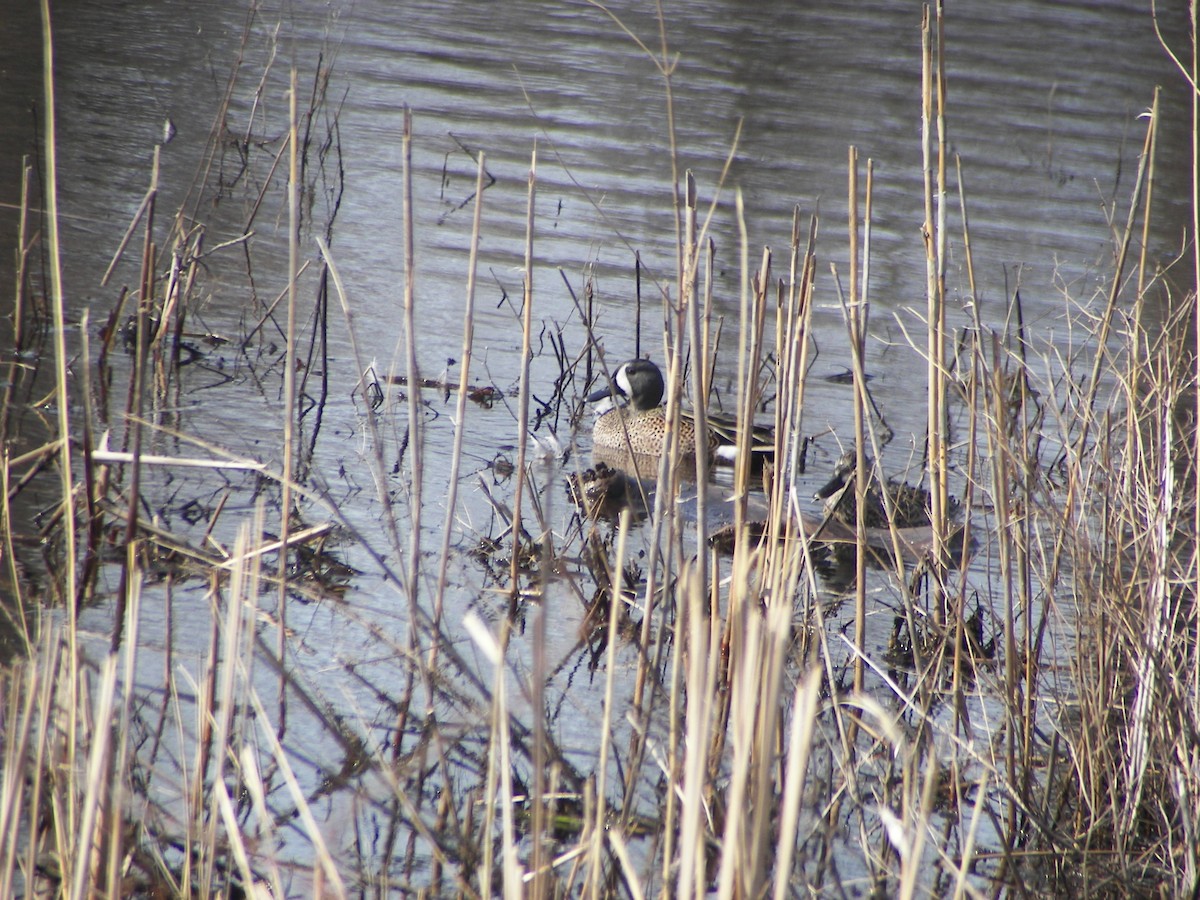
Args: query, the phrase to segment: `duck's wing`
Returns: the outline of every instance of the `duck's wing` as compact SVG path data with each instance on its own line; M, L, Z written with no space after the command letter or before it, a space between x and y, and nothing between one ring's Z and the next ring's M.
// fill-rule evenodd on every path
M740 436L745 430L734 417L722 414L708 413L707 424L710 432L715 438L718 459L728 459L738 443ZM749 444L751 453L756 457L769 458L775 454L775 431L774 426L752 423L749 430ZM728 448L729 453L722 453L722 448Z

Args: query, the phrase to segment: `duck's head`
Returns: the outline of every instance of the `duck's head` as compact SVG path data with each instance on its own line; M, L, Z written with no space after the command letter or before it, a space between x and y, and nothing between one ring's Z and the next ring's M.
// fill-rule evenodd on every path
M622 363L614 372L611 384L594 392L587 397L587 401L594 402L607 398L623 400L638 411L654 409L661 405L665 390L665 383L659 367L651 361L642 359L635 359Z
M837 460L831 479L814 493L814 499L819 500L830 498L852 481L857 465L856 452L852 447ZM865 461L869 473L872 463L869 456Z

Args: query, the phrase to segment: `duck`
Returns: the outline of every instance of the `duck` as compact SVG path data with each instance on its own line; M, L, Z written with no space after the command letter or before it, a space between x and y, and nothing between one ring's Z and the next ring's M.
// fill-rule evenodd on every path
M633 359L623 363L615 370L610 384L589 394L585 400L594 403L607 399L616 401L595 418L592 431L593 447L606 450L627 451L646 456L661 456L665 447L667 428L665 409L662 404L666 383L659 367L648 359ZM681 415L679 426L679 445L684 455L694 455L696 444L696 422L689 416ZM716 436L711 432L700 442L707 447L710 460L716 448Z
M886 529L892 524L901 529L927 527L931 524L932 497L926 488L890 478L886 481L887 496L891 500L893 515L889 517L884 496L884 487L877 476L869 473L873 463L868 456L866 463L870 479L865 496L864 525L870 529ZM856 467L856 451L852 448L837 459L832 478L814 493L814 499L824 501L825 516L851 526L856 525L857 499L853 486ZM959 501L951 496L949 500L949 513L953 516L957 513Z
M593 447L604 450L628 451L645 456L662 456L667 432L665 409L662 405L665 389L665 380L659 367L648 359L633 359L620 364L613 374L611 384L595 391L586 398L589 403L609 399L616 402L597 417L593 425ZM741 429L735 419L711 413L707 416L707 434L701 443L707 446L709 461L733 465L736 459L736 447ZM774 431L769 425L751 425L750 440L752 469L758 470L774 451ZM694 457L698 424L693 413L681 409L679 442L683 455Z

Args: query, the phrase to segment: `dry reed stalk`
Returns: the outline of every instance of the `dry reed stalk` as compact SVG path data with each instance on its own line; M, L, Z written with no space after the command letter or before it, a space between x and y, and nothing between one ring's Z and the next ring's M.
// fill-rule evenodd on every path
M240 342L243 348L249 348L255 339L265 328L269 322L283 340L286 326L280 327L277 323L274 315L279 306L285 303L289 294L291 278L288 283L274 297L271 301L264 306L258 320L240 337ZM295 281L307 271L310 261L306 260L295 274ZM249 240L253 235L253 231L245 235L240 241ZM315 237L318 241L322 239L319 235Z
M1074 450L1079 457L1084 455L1094 419L1094 404L1102 383L1100 376L1103 365L1109 358L1105 352L1124 280L1130 245L1134 237L1137 216L1142 204L1143 193L1147 188L1147 174L1152 159L1151 150L1154 145L1158 122L1156 104L1148 118L1143 146L1125 226L1121 232L1105 309L1099 319L1099 327L1093 336L1097 348L1083 406L1084 414Z
M132 548L136 540L141 494L141 467L140 458L144 435L143 420L145 402L149 317L155 298L157 252L153 236L155 200L157 194L159 170L159 147L154 150L147 209L145 215L145 231L136 318L136 333L133 370L125 414L126 422L125 445L133 455L129 478L128 503L124 541L126 548ZM131 555L127 552L117 591L117 602L113 625L110 652L115 653L121 645L127 604L135 573L130 568Z
M816 581L811 544L804 529L799 527L802 513L795 488L804 442L802 430L806 376L809 367L813 280L815 265L816 218L812 216L802 253L801 249L800 208L794 210L790 247L791 251L786 292L786 304L780 307L781 318L776 325L778 367L776 377L778 395L775 412L775 470L770 489L770 526L775 529L775 539L790 544L798 539L800 551L795 563L803 567L802 577L807 580L809 598L816 596Z
M232 853L246 886L258 884L257 868L249 865L251 853L242 828L232 816L223 768L227 762L239 761L233 773L233 793L240 793L239 782L246 779L259 812L260 836L268 838L255 848L267 848L268 882L278 891L281 880L274 860L269 853L274 818L261 808L262 784L243 723L248 721L247 712L253 704L263 731L270 732L269 721L250 685L255 655L267 648L254 635L255 602L260 593L262 548L250 546L249 529L243 526L235 546L235 557L223 616L214 615L214 623L222 619L221 651L208 654L210 660L221 660L210 667L211 676L201 690L201 705L197 707L203 720L211 720L215 726L214 744L221 749L213 756L212 799L219 815L208 816L206 803L192 803L193 813L186 821L194 854L185 854L180 882L191 890L193 862L200 894L206 896L230 874L224 860L225 849ZM333 881L335 892L341 893L334 863L302 798L298 804L303 830L313 843L318 867L317 882ZM295 780L277 742L271 733L279 770L295 795ZM218 698L215 716L204 715L204 693ZM205 780L205 760L200 757L192 781L197 784ZM261 533L263 514L261 503L255 516L254 533ZM217 832L219 822L227 829L222 839ZM159 862L164 873L169 871L165 863Z
M930 829L930 817L933 809L934 791L939 781L940 767L935 759L927 761L921 773L922 746L909 744L907 748L908 754L904 771L904 804L901 810L905 821L903 841L896 848L900 856L900 869L897 896L902 900L911 900L918 888L918 879L924 870L923 851ZM936 745L931 740L925 749L931 757L936 753ZM919 799L913 796L919 780L921 789ZM884 816L885 828L888 819Z
M223 748L214 745L214 734L218 716L217 686L220 673L220 619L216 609L217 584L210 585L210 602L212 609L201 681L190 686L196 699L193 724L197 747L187 789L183 799L184 807L183 826L184 836L188 846L204 847L205 824L207 820L206 783L214 755L223 752ZM180 882L190 885L194 877L200 878L202 892L208 887L209 865L203 854L186 854L181 867Z
M713 338L712 334L714 269L716 251L714 242L710 237L704 244L703 304L700 335L691 337L693 354L697 356L696 364L700 374L700 384L695 394L697 406L703 406L706 410L711 400L712 379L716 362L715 354L712 349Z
M681 668L686 667L686 704L682 718L686 739L672 742L672 751L686 747L679 780L672 779L669 784L680 791L679 842L677 875L664 870L663 889L667 896L673 895L681 898L702 897L706 892L706 841L703 824L711 812L708 801L710 795L708 750L713 721L717 713L715 691L720 669L720 632L712 619L702 613L707 601L706 586L699 583L691 572L685 571L680 575L682 603L677 621L677 634L686 633L686 645L677 636L676 656L686 658ZM675 860L664 860L664 866L672 866ZM675 878L674 891L667 891Z
M179 366L179 339L175 340L168 355L164 359L163 344L173 330L177 338L181 335L184 316L183 305L186 298L183 272L181 268L181 247L182 239L177 236L173 244L171 255L171 263L163 290L157 325L150 339L150 344L154 351L159 392L166 394L169 368ZM195 254L189 254L193 259L191 273L193 284L196 270ZM181 387L176 378L174 382L177 388ZM171 328L172 321L176 322L176 329Z
M35 735L35 742L27 756L27 763L33 773L33 783L29 793L27 833L33 835L40 833L37 818L47 803L57 813L62 811L63 805L59 793L73 782L68 778L65 783L49 778L50 767L61 763L56 754L61 751L54 743L61 744L63 732L59 725L67 724L65 749L69 756L69 762L74 765L74 739L77 734L73 714L63 723L60 695L65 694L70 701L76 699L77 677L60 678L64 667L63 642L68 642L66 661L69 666L71 661L68 632L65 638L53 627L44 630L40 651L36 657L39 667L36 715L26 732ZM47 841L53 843L53 850L61 856L69 846L63 831L71 824L56 814L53 819L53 829ZM46 845L31 839L27 842L24 870L27 878L35 872L38 854ZM71 706L66 709L72 713L80 707ZM65 770L74 773L75 768Z
M24 350L24 322L28 276L26 267L28 260L31 167L27 155L22 160L22 168L20 202L18 210L17 239L15 258L16 269L13 288L14 293L12 317L12 346L17 352L13 353L6 367L3 389L0 393L0 442L4 448L2 462L6 481L9 473L8 458L10 416L13 412L17 385L19 381L19 351ZM6 512L9 497L7 487L2 501ZM18 581L14 576L11 581L13 591L19 591ZM7 558L10 570L14 565L11 551ZM11 533L3 531L6 541L11 545Z
M613 569L615 573L609 605L607 644L608 653L605 680L605 688L596 779L594 817L590 831L589 864L586 880L588 895L593 900L598 900L603 880L602 863L608 818L606 796L614 705L615 678L617 667L618 625L624 603L622 574L624 570L627 542L631 524L631 514L628 508L622 511L618 527L616 550ZM540 832L534 831L535 839L541 838Z
M511 766L511 749L503 648L474 614L470 612L463 621L464 627L493 669L492 700L488 737L489 745L484 790L484 819L480 837L482 852L478 890L480 897L493 897L492 879L494 874L493 845L492 836L495 832L495 814L498 802L501 810L502 844L501 866L503 894L506 898L519 896L521 875L521 868L515 852ZM508 627L501 624L502 631Z
M949 521L948 466L949 443L947 398L949 379L946 355L948 341L946 281L948 232L946 221L948 211L947 194L947 168L948 142L946 126L946 61L943 6L939 1L937 21L936 119L937 129L937 205L936 246L937 274L936 317L932 327L933 377L930 385L934 428L929 437L929 468L935 560L947 559L947 532ZM934 578L938 590L934 598L935 621L944 603L939 578Z
M213 594L213 619L220 622L220 645L216 655L214 700L212 773L208 781L210 792L226 782L226 767L231 763L230 750L240 744L239 724L247 705L245 693L252 669L254 622L252 612L256 607L261 554L253 552L250 534L261 535L265 512L261 501L256 505L252 525L242 525L234 545L233 564L223 611L219 607L219 594ZM206 816L203 822L202 845L215 851L218 844L217 834L220 816ZM219 861L216 852L205 853L201 877L202 884L211 884ZM237 841L241 835L236 831L225 836L229 841ZM235 788L240 780L235 770L231 775ZM277 727L284 729L282 717ZM263 725L271 721L264 717Z
M938 0L932 22L928 3L924 8L922 25L922 141L925 219L922 227L926 253L927 405L926 464L930 480L934 559L946 559L946 532L948 520L946 417L946 306L945 281L947 228L945 223L946 211L947 144L945 118L945 70L944 15L942 3ZM940 590L934 600L934 622L940 626L946 617ZM936 169L930 155L936 146ZM936 145L931 131L936 127Z
M731 667L734 671L730 717L734 734L733 790L727 803L735 831L726 828L725 850L735 849L734 858L722 860L722 881L726 895L763 896L771 879L768 852L773 844L772 825L783 781L776 769L784 723L783 712L785 706L784 679L791 634L792 594L772 595L761 585L757 593L772 596L763 615L756 604L743 606L742 643L731 647ZM744 792L749 803L739 802L738 791ZM793 716L804 716L803 710L793 709ZM768 569L779 568L779 559L774 562ZM773 554L770 550L762 552L765 558ZM785 555L795 557L791 550L785 550ZM745 822L735 821L745 815Z
M33 632L27 616L27 600L22 584L21 575L14 552L15 548L14 542L10 479L10 462L6 439L0 446L0 552L3 556L4 573L0 577L11 590L10 609L5 609L2 614L8 618L14 632L19 634L24 643L25 656L33 656L34 651ZM4 434L0 432L0 439L5 438Z
M662 554L661 567L656 564L655 553L651 552L652 577L648 578L645 608L648 615L653 606L654 575L660 577L665 593L675 589L674 602L663 605L664 615L678 615L678 573L683 571L685 556L681 512L674 498L678 497L683 481L678 460L685 451L679 440L681 413L684 358L683 335L686 311L679 305L672 307L668 296L663 296L664 337L671 337L671 346L667 351L667 383L665 416L667 423L666 439L658 463L652 544L653 549ZM681 284L680 289L690 296L692 292L689 272L688 288ZM665 553L660 547L665 543Z
M732 696L727 687L731 678L729 649L743 623L743 611L747 604L755 604L760 596L749 580L753 562L759 554L750 536L747 510L751 456L751 428L758 390L757 383L762 342L761 330L765 317L765 295L763 287L769 280L770 252L764 249L762 267L755 278L749 267L749 240L741 191L736 194L735 206L739 228L742 269L739 316L737 407L738 434L732 496L734 540L726 617L722 618L719 600L715 590L718 579L711 579L714 588L708 604L710 632L717 637L721 651L720 664L714 666L716 683L721 686L709 728L709 776L715 779L725 751Z
M24 321L28 284L28 274L27 270L28 256L31 248L29 234L30 188L33 172L33 168L27 155L22 157L20 199L17 230L16 267L14 283L13 326L13 347L19 350L25 347ZM0 422L5 423L0 429L0 434L7 434L7 418L9 411L6 402L4 411L0 411ZM15 368L16 362L15 357L10 366L10 371ZM9 394L10 388L6 386L5 393Z
M677 851L676 846L677 835L682 833L682 826L676 824L679 819L679 799L676 786L683 783L683 735L684 665L685 653L684 634L691 634L691 620L699 615L699 608L691 609L692 594L684 594L682 604L677 601L674 620L675 650L670 659L669 678L667 685L669 702L668 717L667 758L669 762L667 777L666 805L662 812L663 832L660 879L664 892L672 882L672 868L676 862ZM648 632L649 594L643 619L643 632ZM634 779L631 774L626 794L626 804L633 795ZM661 671L661 658L655 657L654 673ZM657 646L660 653L665 651L665 641L660 638Z
M536 898L549 896L549 885L545 846L550 838L547 828L547 787L548 745L546 729L546 685L549 675L546 651L549 608L547 590L553 579L553 532L548 523L548 509L537 504L539 553L537 579L541 600L536 609L531 633L533 658L527 690L533 714L532 741L532 781L526 803L530 806L531 822L528 836L533 845L530 863L531 884L527 895ZM550 457L543 448L542 459L548 482L559 474L557 455ZM619 590L621 569L618 563L616 581ZM600 758L602 767L605 758L603 753ZM544 501L547 507L550 501L549 497Z
M101 825L108 849L107 867L104 882L108 896L117 896L121 890L121 865L128 850L123 839L126 831L129 760L131 753L130 742L132 691L126 687L120 693L116 730L117 745L109 760L104 801L107 813L107 821ZM141 606L141 577L137 570L137 556L138 548L136 544L127 549L127 566L139 576L132 583L127 610L128 622L126 628L127 640L123 649L123 664L122 683L126 686L135 684L140 640Z
M761 697L757 691L763 674L759 669L761 621L757 616L746 616L744 603L735 611L731 596L730 611L733 627L729 646L730 670L728 730L731 734L732 752L729 762L729 781L725 799L726 810L721 838L721 857L718 863L717 896L723 898L738 896L757 896L758 890L752 879L761 873L757 860L747 857L748 838L745 811L755 804L750 786L757 733L756 715ZM735 560L733 584L742 583L752 575L749 571L738 572Z
M271 475L267 470L266 464L252 460L234 458L222 460L196 457L166 456L142 453L136 457L144 466L159 466L179 468L196 468L231 471L254 472ZM93 462L105 465L131 465L135 458L133 453L96 448L90 455Z
M482 215L485 166L485 156L481 151L478 156L474 209L467 270L467 279L463 317L463 340L454 421L455 427L448 479L448 493L438 568L438 577L432 612L434 628L426 664L428 672L436 671L443 609L450 555L450 547L456 513L458 487L466 422L467 402L470 391L470 368L473 351L475 290ZM432 694L428 700L432 705Z
M510 606L508 619L511 619L519 594L518 568L523 549L521 545L522 527L522 508L526 482L530 384L529 369L532 339L533 245L535 230L535 205L537 178L537 146L532 151L527 180L527 208L524 250L521 365L519 378L517 456L516 472L517 480L514 492L512 527L512 549L510 575ZM501 646L507 649L507 633L501 639Z
M852 146L848 149L849 226L849 305L842 301L851 349L854 383L855 480L854 484L856 503L855 635L855 646L865 652L866 618L866 571L865 514L869 481L866 465L865 343L867 327L867 307L860 299L858 286L860 261L859 240L858 150ZM856 656L853 682L855 694L863 692L865 671L862 656ZM857 732L852 723L850 742L852 751Z
M231 801L230 782L236 797L246 788L257 812L259 837L268 837L275 827L262 802L263 787L252 735L245 730L251 705L259 710L259 728L275 737L252 686L255 655L255 616L262 585L262 560L268 551L250 538L261 533L266 513L260 500L251 523L242 525L234 542L222 624L223 639L220 660L215 745L221 749L215 756L210 791L218 814L206 816L203 880L211 882L213 864L218 860L217 846L228 848L246 887L260 884L256 865L251 865L246 831L239 823ZM255 862L265 851L269 883L276 894L282 883L269 840L255 841ZM309 834L320 857L321 835ZM276 759L282 769L291 769L287 759ZM231 778L225 775L225 767L234 766ZM218 840L218 825L223 826L223 840Z
M653 657L649 651L659 576L660 531L667 511L671 513L672 534L679 535L677 512L667 501L679 489L679 469L672 464L678 453L693 452L697 469L697 563L702 571L701 582L706 583L706 523L708 467L707 448L698 444L706 432L705 388L703 381L706 367L702 361L693 363L692 374L696 398L695 411L697 423L695 448L665 447L659 459L658 483L667 487L656 492L652 517L654 532L648 564L648 575L639 640L640 649L632 705L641 717L641 723L632 731L620 828L627 828L631 819L638 777L643 763L644 742L641 735L647 726L648 710L653 707L657 682L651 678L649 695L645 690L650 673L660 671L661 655L665 645L661 635ZM682 337L686 327L693 347L697 346L696 340L698 305L696 296L697 198L695 179L690 171L686 174L683 264L680 270L678 320L673 330L665 307L664 320L668 334L674 335L667 372L667 415L670 436L678 435L679 405L682 378L678 375L677 363L683 358ZM682 555L682 543L677 540L668 540L669 550L663 568L665 573L671 572L673 554ZM668 819L673 812L673 804L668 800ZM672 715L672 743L676 737ZM666 829L668 845L673 837Z
M92 594L96 577L99 571L104 519L100 513L99 504L102 497L107 491L107 468L96 469L95 440L92 425L95 413L90 379L84 378L81 387L83 412L81 446L84 473L84 502L86 506L87 536L79 580L81 595L76 601L82 605ZM86 370L91 370L89 316L86 309L81 316L80 327L81 354Z
M40 0L43 47L44 127L44 194L46 214L45 234L48 253L49 290L53 327L53 352L55 371L55 393L61 518L64 553L60 584L54 584L67 610L67 671L71 674L66 709L80 709L75 693L80 660L78 634L76 547L76 528L73 503L74 493L71 428L66 317L59 232L56 118L53 40L48 0ZM77 834L78 815L73 797L63 806L55 795L57 849L61 859L68 851L69 841L61 836ZM64 764L70 772L75 772L78 732L76 717L70 714L67 718ZM27 872L34 872L32 854Z
M746 492L749 487L749 425L753 420L755 404L758 361L758 326L760 321L758 300L760 292L755 289L749 254L749 231L745 216L744 197L739 189L735 194L735 217L738 230L740 274L739 285L739 333L737 367L737 411L738 423L746 427L740 428L734 477L734 528L739 536L743 535L746 522ZM769 251L765 251L761 274L765 282L769 276ZM735 546L735 566L738 551ZM749 548L742 547L743 554Z
M411 391L416 392L420 379L416 349L415 292L414 207L412 183L412 111L406 106L403 112L402 151L404 288L403 297L406 372ZM410 631L410 649L417 649L418 596L423 473L423 426L418 397L414 392L408 402L408 443L411 462L409 484L410 525L407 588L410 618L414 626Z
M320 827L291 766L286 752L272 728L265 727L270 720L257 694L252 687L246 686L246 697L256 716L255 721L259 726L258 733L267 746L292 801L304 835L311 841L315 857L314 866L314 895L324 896L327 890L330 896L345 898L347 892L336 863L322 835ZM234 839L241 839L239 834Z
M970 547L974 538L972 529L975 491L978 481L979 416L975 414L979 404L980 368L972 363L967 380L963 399L965 408L969 410L965 468L965 493L962 499L962 507L965 511L962 534L962 551L955 565L959 571L965 571L968 563ZM955 154L955 179L958 190L959 209L962 226L963 254L970 292L970 305L973 315L973 342L969 351L971 360L980 358L978 342L982 339L983 328L976 284L964 180L960 156ZM951 693L955 699L956 728L963 728L966 724L963 714L965 708L962 679L968 582L963 578L952 614L954 618L954 644ZM952 762L952 776L955 784L960 782L957 755ZM962 890L960 877L956 892Z
M82 806L78 811L78 825L70 855L60 859L63 882L70 885L69 897L73 900L82 900L93 884L98 882L99 853L102 836L100 831L103 784L108 774L108 756L110 751L112 731L109 726L116 692L116 676L118 657L113 652L100 664L100 681L95 713L92 722L82 794L73 791L72 802Z
M30 767L31 743L34 734L45 735L43 730L34 731L38 715L36 702L42 692L42 672L37 661L31 660L11 667L0 676L0 683L3 687L3 712L7 735L0 758L3 764L0 768L0 896L16 896L15 884L19 867L23 865L27 880L33 871L33 862L37 840L25 839L26 857L22 861L20 846L24 835L36 834L35 822L22 822L23 817L31 810L39 808L26 802L26 798L37 799L41 793L42 769Z
M406 105L403 111L403 124L401 140L402 218L404 273L403 303L405 368L411 393L407 407L407 435L402 445L406 446L410 462L408 483L409 517L408 552L405 590L408 607L410 626L407 631L407 653L415 659L419 651L418 628L421 606L419 597L424 466L424 450L423 427L417 386L421 384L416 353L417 335L415 317L415 219L412 183L412 110ZM397 707L394 752L398 757L409 720L418 673L411 669L407 672L404 693ZM386 856L390 861L396 836L396 822L394 818L389 827ZM394 522L388 526L398 535L398 529ZM423 792L418 794L418 803L423 799Z
M698 486L696 498L696 555L697 575L702 583L707 583L708 509L709 453L706 440L708 434L706 376L708 360L702 349L696 356L696 348L702 348L701 307L696 291L697 255L697 193L694 174L689 170L686 175L683 263L679 288L680 302L684 309L688 339L693 352L693 359L691 368L694 403L694 447L684 449L693 454L696 468L695 480ZM676 333L682 338L682 327Z
M213 785L213 799L217 814L214 819L218 818L231 839L227 845L243 884L253 888L258 882L251 865L244 840L241 827L224 782L218 781Z
M508 612L501 627L500 656L506 654L521 595L519 570L526 548L522 544L524 534L522 505L529 475L528 458L528 438L529 404L532 387L530 380L530 363L532 352L533 257L537 176L537 146L532 150L527 182L527 207L522 315L522 348L518 402L517 479L513 507L509 597ZM546 737L544 730L544 683L546 668L544 653L546 611L543 599L534 622L534 663L532 675L532 706L536 711L533 728L533 776L530 796L525 799L531 805L533 850L531 866L534 879L533 896L540 896L545 890L542 838L545 830L544 797L545 793ZM506 849L502 862L506 894L520 884L526 873L509 842L511 838L511 773L507 767L503 775L505 791L500 801L505 804L504 830ZM543 585L548 579L549 534L543 523L541 535Z
M1200 96L1194 88L1200 84L1200 17L1200 5L1190 4L1190 29L1191 57L1190 78L1185 78L1193 88L1191 96L1191 146L1192 172L1200 171ZM1194 310L1193 323L1194 346L1200 349L1200 241L1194 239L1191 243L1192 259L1192 282L1195 292L1192 298ZM1200 235L1200 178L1193 177L1191 197L1191 232L1193 236ZM1191 491L1193 497L1200 497L1200 465L1193 466ZM1191 437L1192 459L1200 459L1200 429L1195 429ZM1193 358L1193 384L1200 386L1200 351ZM1193 518L1193 534L1200 535L1200 503L1196 503ZM1196 389L1194 400L1194 421L1200 422L1200 389ZM1195 581L1200 581L1200 562L1191 569ZM1167 46L1158 29L1157 16L1153 22L1161 43ZM1200 873L1196 873L1193 883L1200 881ZM1183 66L1179 67L1186 75L1187 70Z
M378 561L410 599L410 626L407 648L393 647L399 656L410 661L409 692L398 704L392 751L396 758L400 758L404 736L408 733L409 709L414 673L419 673L424 681L427 698L435 697L432 666L421 666L414 650L417 632L419 628L432 635L431 642L442 650L439 656L446 658L448 665L486 698L488 691L472 670L445 640L437 623L424 615L415 597L416 584L407 579L404 572L391 570L383 559L376 557ZM382 449L377 417L374 408L368 405L366 412L372 450L370 460L379 498L384 511L383 520L391 545L399 556L404 554L387 483L383 470ZM366 372L353 327L352 315L338 270L323 239L318 236L317 240L331 275L347 326L353 354L359 371ZM394 815L390 819L379 866L381 871L388 871L395 841L399 836L400 816ZM393 802L401 807L406 806L408 787L396 782L392 792ZM434 835L424 834L427 845L440 865L445 862ZM466 890L467 884L460 869L458 883L460 890ZM415 840L408 843L410 864L416 846ZM410 810L411 821L420 823L418 810ZM424 790L418 792L418 802L424 801ZM420 527L419 517L411 526L415 529ZM468 821L464 834L471 834Z
M383 510L382 519L390 545L397 554L403 554L403 542L397 528L392 493L387 487L382 453L384 444L375 407L368 403L364 411L369 438L368 446L373 451L368 460L376 489L376 495ZM360 350L353 320L353 313L338 269L327 242L318 234L315 238L333 283L346 326L347 335L357 371L364 374L367 370L365 360ZM410 592L403 572L394 572L401 592L406 594Z
M1020 688L1017 671L1018 661L1016 628L1017 610L1013 587L1015 549L1012 534L1015 527L1011 501L1013 494L1010 478L1013 454L1007 437L1003 361L998 337L993 336L989 364L980 359L990 381L990 400L992 404L986 435L988 442L988 454L992 462L992 498L994 506L994 527L1003 614L1003 632L1005 697L1016 697ZM1003 726L1003 769L1006 785L1018 784L1018 776L1014 722L1010 717ZM1004 830L1010 842L1014 836L1018 809L1011 794L1005 794ZM1009 842L1004 860L1013 848Z
M287 301L283 382L283 396L281 505L278 524L280 539L278 558L279 580L277 598L278 629L275 652L281 662L287 658L287 608L289 557L289 541L292 511L292 484L296 473L295 456L295 435L298 416L296 385L297 284L299 251L299 170L297 92L297 71L294 65L290 70L288 100L288 178L287 185L288 235ZM281 734L286 720L284 715L287 678L281 673L279 685L280 719Z
M646 564L646 584L642 609L643 615L639 638L640 653L632 706L638 721L631 738L630 759L637 764L627 767L624 808L620 827L627 827L632 812L637 780L643 760L644 745L639 732L649 729L649 718L657 693L657 678L653 673L659 672L666 646L668 628L659 628L654 653L649 652L655 615L667 617L678 616L677 603L663 608L659 601L660 584L669 584L678 541L678 512L671 501L679 484L679 475L672 463L679 448L672 438L660 456L655 482L666 489L656 489L649 524L651 533L648 537L649 551ZM668 356L669 363L665 372L668 422L675 422L668 429L669 439L678 434L680 377L677 365L682 353L678 349ZM670 724L672 748L676 747L678 719L673 708ZM606 378L612 379L606 362L601 355L601 363ZM668 528L667 551L663 551L663 528ZM634 475L640 481L635 458ZM676 695L672 691L672 707ZM664 297L664 315L667 302Z
M532 151L527 180L527 207L523 296L521 369L518 402L517 482L515 487L511 521L512 547L509 571L508 610L501 625L499 643L485 651L496 667L496 679L492 693L492 741L499 741L500 770L497 774L495 754L489 754L489 774L487 780L487 812L482 833L485 841L490 841L498 780L502 807L502 829L504 850L501 861L505 896L516 896L525 873L516 855L514 839L511 755L507 705L504 695L504 673L503 664L521 595L519 576L520 561L523 555L522 507L528 474L527 464L529 401L531 389L529 370L532 337L533 249L537 176L537 146ZM480 877L481 894L487 895L492 868L490 846L485 851ZM535 809L535 834L540 834L542 829L541 810ZM535 778L542 779L544 761L539 757ZM544 733L536 742L535 753L540 754L544 748ZM493 640L480 628L476 643ZM538 705L538 731L542 728L541 717L542 705ZM540 806L540 789L532 800Z
M791 720L786 754L786 775L782 785L772 897L776 900L783 900L790 895L792 864L798 836L805 780L811 748L817 732L819 706L818 701L822 672L814 666L797 682L791 708Z
M66 557L62 569L62 596L68 609L68 644L72 672L77 669L78 649L76 638L76 528L73 509L74 486L71 441L71 429L66 316L59 232L56 113L52 27L48 0L41 0L44 106L44 194L46 214L45 236L48 253L49 290L54 332L53 349L55 369L55 402L57 414L59 470L63 531Z
M125 252L132 241L138 226L146 215L151 211L157 191L157 185L152 179L152 183L143 196L126 229L100 282L101 287L106 286L116 268L124 257ZM121 307L117 306L119 320Z

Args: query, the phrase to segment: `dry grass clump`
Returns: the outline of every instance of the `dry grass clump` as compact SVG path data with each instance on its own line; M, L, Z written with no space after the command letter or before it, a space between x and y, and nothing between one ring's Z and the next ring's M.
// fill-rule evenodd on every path
M739 197L741 296L735 342L738 422L746 426L772 397L774 465L752 473L743 453L722 498L700 452L694 488L682 484L677 445L637 478L581 468L553 442L531 440L536 154L530 167L515 459L494 462L478 485L493 519L463 548L457 491L472 398L473 303L487 169L479 156L458 378L422 379L417 355L408 122L405 130L406 234L404 389L435 384L456 406L444 521L428 522L423 420L413 395L396 416L398 378L381 377L360 357L357 388L384 549L354 526L310 472L317 429L293 379L306 348L297 335L298 244L304 231L300 113L291 106L288 137L255 163L288 165L290 267L285 354L257 371L289 397L279 471L253 461L152 455L142 442L175 424L146 411L181 389L179 339L201 268L201 231L172 230L169 255L156 245L154 178L144 206L141 280L127 295L134 307L120 450L95 437L92 393L68 382L61 288L43 285L54 320L58 417L44 446L4 461L3 549L26 653L1 672L0 896L664 896L982 896L1004 892L1125 896L1195 892L1200 884L1200 660L1197 649L1198 435L1196 261L1181 282L1129 254L1150 216L1155 114L1105 295L1080 301L1071 346L1040 346L1022 327L1019 295L994 325L974 299L955 310L944 284L954 216L972 280L966 194L946 152L941 23L925 21L928 313L911 351L926 363L928 411L923 458L931 524L922 542L896 527L894 501L883 491L881 520L864 521L870 466L886 449L864 372L872 183L853 150L849 160L850 272L833 272L853 358L855 515L847 518L845 590L828 590L817 575L823 537L809 527L799 487L807 448L804 411L817 266L816 221L796 217L786 262L752 261ZM678 277L660 306L668 418L676 421L688 391L703 424L720 335L713 332L712 249L690 174L680 176ZM59 471L46 604L35 603L15 562L14 502L47 464ZM145 516L152 466L221 468L223 494L181 533ZM552 342L561 372L555 399L539 416L568 418L573 391L611 363L591 340L573 357L561 330ZM318 237L322 310L337 309L353 342L352 306L328 243ZM325 628L370 651L321 657L309 634ZM79 627L88 604L112 604L112 631L99 640ZM166 608L161 635L143 640L149 592ZM226 499L255 495L252 515L228 529ZM715 550L708 511L727 499L731 521ZM56 272L54 174L49 164L46 231ZM574 651L552 658L562 643L563 609L579 620ZM365 563L391 606L350 589L366 578ZM456 566L477 576L478 596L456 596ZM269 309L242 341L249 359L262 328L278 324ZM581 512L559 514L570 480ZM682 515L679 491L694 490L695 517ZM178 634L188 584L196 597ZM384 462L399 458L399 492ZM22 269L18 301L34 282Z

